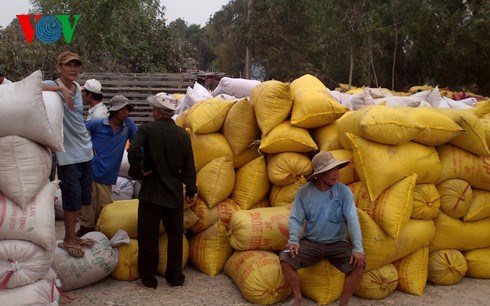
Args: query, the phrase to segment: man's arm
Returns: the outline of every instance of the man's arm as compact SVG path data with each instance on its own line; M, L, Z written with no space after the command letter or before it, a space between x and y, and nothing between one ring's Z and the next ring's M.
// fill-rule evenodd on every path
M128 161L130 165L128 172L129 176L130 176L134 179L139 179L143 178L144 174L144 165L143 167L144 154L142 150L147 140L147 137L145 131L147 130L143 127L140 127L136 133L135 137L133 139L130 144L130 146L127 151L128 153Z
M74 103L72 94L70 90L61 82L56 82L57 85L50 85L43 83L42 84L42 90L45 91L52 91L61 92L62 96L66 102L69 110L73 110L74 108Z

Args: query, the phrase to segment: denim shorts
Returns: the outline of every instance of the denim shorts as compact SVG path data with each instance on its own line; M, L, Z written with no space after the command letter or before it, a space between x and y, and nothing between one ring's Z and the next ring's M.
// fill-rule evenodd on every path
M67 165L58 165L57 170L58 174L58 178L60 181L60 186L62 197L62 202L63 210L73 212L80 211L83 205L90 205L91 203L92 185L91 187L92 179L92 168L91 161Z
M326 259L339 270L346 274L354 270L354 266L350 264L350 260L352 253L352 248L349 242L345 241L341 241L330 243L318 243L305 239L301 239L299 243L299 253L294 258L290 256L290 253L287 253L283 250L280 255L280 260L288 263L296 270L313 265L323 259Z

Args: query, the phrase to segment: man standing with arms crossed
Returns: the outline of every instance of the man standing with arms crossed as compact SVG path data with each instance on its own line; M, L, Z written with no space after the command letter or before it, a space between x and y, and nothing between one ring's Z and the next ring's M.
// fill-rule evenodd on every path
M147 287L156 289L158 284L156 276L159 260L159 229L161 220L168 238L167 263L165 274L166 281L172 286L182 286L186 276L182 273L183 235L183 212L184 198L183 185L185 185L185 199L189 204L193 202L197 193L196 178L196 173L190 137L186 131L175 124L172 117L179 106L178 100L173 97L162 92L147 98L148 102L153 106L153 116L155 120L140 126L135 137L128 150L128 159L130 166L129 175L135 179L142 179L142 184L138 197L139 201L138 212L138 268L142 284Z
M310 266L323 259L327 259L338 269L346 274L343 291L339 301L339 305L347 305L352 295L360 283L366 262L363 250L360 226L351 190L345 185L338 181L340 169L348 165L350 161L341 161L337 159L329 152L319 152L312 160L314 173L306 179L310 182L298 190L295 197L289 220L289 237L288 244L280 255L280 260L283 273L291 288L294 297L288 305L302 305L302 297L297 269ZM347 220L352 246L346 239L346 225L343 220ZM302 231L306 224L306 230Z

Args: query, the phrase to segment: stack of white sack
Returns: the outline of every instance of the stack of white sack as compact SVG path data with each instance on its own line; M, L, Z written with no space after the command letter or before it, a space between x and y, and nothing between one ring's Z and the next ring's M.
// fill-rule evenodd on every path
M253 80L238 78L222 77L218 85L215 89L211 94L214 97L224 94L235 97L237 99L245 98L246 97L250 97L252 91L255 86L259 85L261 82L257 80Z
M47 304L57 304L59 297L58 290L52 290L60 285L56 274L51 268L55 243L54 204L55 193L58 187L58 181L48 182L52 164L51 152L63 150L63 133L62 129L63 107L60 97L54 93L43 93L41 88L42 76L41 71L37 71L21 81L0 87L0 158L0 281L0 305L11 305L13 300L18 305Z

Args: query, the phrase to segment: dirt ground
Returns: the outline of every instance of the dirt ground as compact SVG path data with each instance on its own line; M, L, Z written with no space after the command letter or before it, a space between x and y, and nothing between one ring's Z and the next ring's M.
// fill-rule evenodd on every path
M157 277L159 284L157 290L145 288L138 280L130 282L120 281L108 277L87 287L65 292L68 297L75 298L74 302L61 297L59 305L80 306L92 305L127 306L139 305L143 306L172 305L252 305L244 299L239 289L228 276L223 273L213 277L198 271L189 264L185 269L186 281L183 287L169 287L162 277ZM480 279L464 278L460 283L450 286L438 286L427 284L424 295L420 296L410 295L397 290L383 300L368 300L352 297L350 305L360 305L364 306L381 305L409 306L416 305L473 306L490 305L490 279L484 280ZM63 238L63 221L56 221L57 240ZM304 305L318 305L312 301L305 299ZM275 305L287 305L288 299Z

